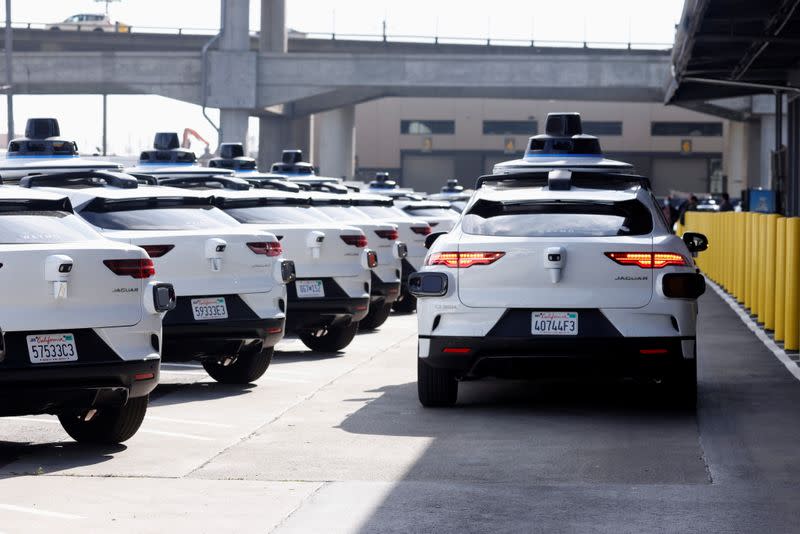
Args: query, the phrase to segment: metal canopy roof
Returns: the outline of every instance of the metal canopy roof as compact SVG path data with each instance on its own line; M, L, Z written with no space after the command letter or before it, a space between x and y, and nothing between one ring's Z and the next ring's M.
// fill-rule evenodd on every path
M800 85L792 83L791 72L800 62L798 47L800 43L800 0L686 0L677 32L672 56L673 76L667 88L665 102L671 104L773 92L781 89L800 93Z

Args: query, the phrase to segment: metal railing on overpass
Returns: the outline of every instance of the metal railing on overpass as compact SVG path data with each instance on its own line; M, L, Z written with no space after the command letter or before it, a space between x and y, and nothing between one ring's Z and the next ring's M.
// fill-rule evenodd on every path
M686 212L685 225L679 225L678 234L688 231L704 233L709 238L709 248L695 260L706 276L718 284L750 312L765 329L772 332L776 342L783 342L785 351L797 351L800 347L800 217L785 217L775 214L766 214L751 212L724 212L720 213Z
M670 50L673 43L619 41L569 40L554 40L530 39L486 38L451 36L438 36L383 33L379 34L359 33L309 32L289 31L289 37L296 39L364 41L371 42L438 44L481 46L565 48L578 48L634 50ZM218 28L135 26L125 24L112 28L104 28L105 33L145 33L175 35L214 35L220 32ZM46 30L51 23L27 22L12 22L12 28L30 30ZM96 31L94 27L81 28L77 26L73 29L61 31L78 31L89 32ZM250 37L257 37L259 33L251 30Z

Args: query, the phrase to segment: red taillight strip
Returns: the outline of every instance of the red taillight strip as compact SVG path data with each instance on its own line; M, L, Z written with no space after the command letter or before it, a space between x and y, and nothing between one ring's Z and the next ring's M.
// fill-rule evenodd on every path
M149 373L139 373L134 375L134 379L135 381L139 381L150 380L155 378L155 374L153 373L147 372Z
M164 245L140 245L148 254L151 258L155 258L162 257L174 248L174 245L168 244Z
M663 252L606 252L605 255L620 265L632 266L636 266L647 269L652 268L661 268L672 265L675 266L687 266L688 263L685 257L677 253Z
M663 354L667 354L669 350L665 349L640 349L640 354L647 355Z
M423 235L428 235L432 233L432 229L431 226L421 226L419 227L411 227L412 232L416 234Z
M382 238L390 240L398 240L399 234L397 230L392 229L390 230L375 230L376 235Z
M282 245L278 242L250 242L246 244L250 250L256 254L265 255L271 257L279 256L282 252Z
M453 347L446 347L442 349L442 353L464 354L471 352L471 348Z
M442 265L452 268L467 268L476 265L488 265L493 263L505 255L505 252L480 252L468 251L466 252L446 252L434 253L429 256L426 261L426 265Z
M149 257L145 259L132 259L104 260L103 262L111 271L120 276L130 276L136 279L143 279L151 277L155 275L155 270L153 262Z
M341 239L347 244L353 246L360 247L366 247L368 243L367 238L363 235L340 235Z

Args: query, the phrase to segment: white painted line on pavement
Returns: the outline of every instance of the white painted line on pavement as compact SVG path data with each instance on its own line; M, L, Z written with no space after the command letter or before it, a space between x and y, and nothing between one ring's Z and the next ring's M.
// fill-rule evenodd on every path
M222 428L233 428L233 425L209 422L205 421L181 419L172 418L157 416L148 415L146 415L146 421L155 421L175 423L182 424L194 425L198 425Z
M742 321L788 370L796 379L800 380L800 366L790 358L784 350L780 348L774 340L769 337L761 327L751 318L747 312L742 309L741 305L714 282L706 278L707 283L729 306L739 316Z
M138 432L143 433L158 435L169 437L174 437L194 440L203 441L214 441L214 438L189 434L180 433L163 431L147 429L139 429Z
M25 513L47 517L62 519L76 520L77 519L85 519L85 517L77 515L42 510L35 508L25 507L7 504L0 504L0 510L5 510L15 512Z

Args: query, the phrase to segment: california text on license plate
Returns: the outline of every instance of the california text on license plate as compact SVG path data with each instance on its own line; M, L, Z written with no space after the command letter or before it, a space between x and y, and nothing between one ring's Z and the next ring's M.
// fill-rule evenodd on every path
M543 312L532 312L532 335L578 335L578 312L553 312L545 311Z
M325 296L323 284L322 280L298 280L296 283L297 296L300 298L319 298Z
M44 363L76 361L78 358L74 335L70 333L63 333L59 334L42 334L26 336L26 340L29 354L30 361L35 364Z
M225 299L224 297L212 297L210 298L191 299L191 304L193 315L195 320L205 320L224 319L228 318L228 314Z

